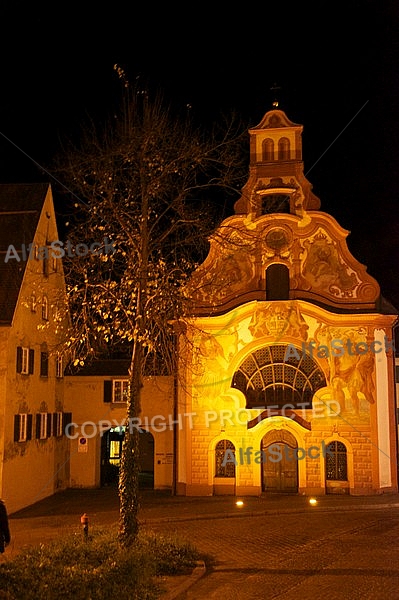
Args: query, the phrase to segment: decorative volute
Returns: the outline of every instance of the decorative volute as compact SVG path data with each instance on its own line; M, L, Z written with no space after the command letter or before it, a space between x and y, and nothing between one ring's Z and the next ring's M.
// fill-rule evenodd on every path
M303 174L304 166L302 159L302 134L303 126L291 122L282 110L274 109L267 112L259 124L249 130L250 140L250 171L249 178L242 191L242 196L236 203L234 209L236 214L244 214L251 215L255 218L264 214L277 213L290 213L295 215L302 216L304 211L320 209L320 201L311 191L312 187Z

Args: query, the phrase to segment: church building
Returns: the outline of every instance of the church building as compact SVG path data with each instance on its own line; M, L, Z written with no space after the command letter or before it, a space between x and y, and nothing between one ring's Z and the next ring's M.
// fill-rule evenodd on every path
M330 215L320 210L320 203L304 173L302 154L302 126L290 121L284 111L273 107L250 132L250 175L235 206L233 215L225 219L210 240L210 251L204 263L193 273L188 290L195 307L180 342L177 409L181 419L176 434L176 493L191 496L223 494L256 495L266 492L367 495L398 491L395 368L393 333L398 320L397 311L382 297L378 282L367 273L367 268L347 250L347 231Z

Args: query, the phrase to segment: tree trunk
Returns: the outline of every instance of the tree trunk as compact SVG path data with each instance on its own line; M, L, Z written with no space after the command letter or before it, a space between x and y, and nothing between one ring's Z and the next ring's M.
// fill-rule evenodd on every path
M141 363L142 349L140 344L136 342L133 350L130 377L130 391L127 406L127 419L125 435L123 443L119 479L120 518L119 527L119 538L122 545L127 548L134 543L138 533L139 489L139 433L137 425L137 418L140 412L140 397L142 385L141 372L142 367Z
M146 338L146 293L148 285L148 268L149 242L148 219L149 211L148 196L144 194L142 200L142 215L140 235L141 250L140 248L141 263L139 269L139 283L137 293L137 311L136 326L138 330L134 343L130 371L130 391L127 408L127 421L126 432L122 449L121 469L119 481L120 511L120 542L125 547L131 546L137 537L139 526L138 520L139 502L139 437L140 433L135 425L138 423L137 419L141 411L141 398L143 363L144 356L142 340Z

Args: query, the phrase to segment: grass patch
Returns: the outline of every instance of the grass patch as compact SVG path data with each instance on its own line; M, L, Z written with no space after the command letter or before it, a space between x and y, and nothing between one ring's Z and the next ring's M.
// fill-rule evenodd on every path
M140 532L133 548L125 549L119 546L116 529L105 528L92 531L87 541L83 539L81 533L67 536L61 540L29 549L10 560L0 564L0 600L54 600L62 598L74 598L74 600L105 600L115 596L122 600L157 600L162 592L156 582L156 576L184 574L191 571L201 557L198 551L190 544L172 536L165 536L149 532Z

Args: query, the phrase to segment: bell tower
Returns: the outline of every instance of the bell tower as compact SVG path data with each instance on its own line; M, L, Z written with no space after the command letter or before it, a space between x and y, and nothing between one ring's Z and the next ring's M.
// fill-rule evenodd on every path
M247 214L256 218L265 214L280 213L286 213L302 216L304 211L320 209L320 200L311 192L312 186L303 174L304 167L302 159L302 134L303 126L290 121L284 112L276 107L265 114L260 123L249 130L250 142L250 159L249 178L243 189L243 195L236 203L234 209L236 214ZM279 103L273 103L275 107Z

